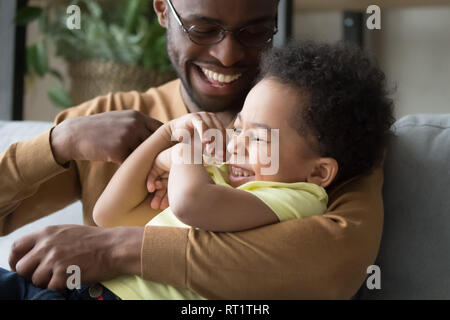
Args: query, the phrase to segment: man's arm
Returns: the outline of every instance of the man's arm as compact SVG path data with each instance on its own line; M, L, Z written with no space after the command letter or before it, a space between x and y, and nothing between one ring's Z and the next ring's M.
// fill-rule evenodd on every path
M66 168L56 162L52 153L51 142L51 135L54 127L33 138L25 141L14 143L4 153L0 153L0 235L5 235L26 224L61 209L80 198L80 188L74 163L68 163Z
M381 192L383 178L382 169L379 168L369 175L353 179L337 187L330 192L330 206L326 214L305 219L296 219L237 233L214 233L201 230L150 226L146 226L142 251L142 275L145 279L190 289L209 299L346 299L354 295L367 275L365 269L375 261L380 244L383 221L383 206Z

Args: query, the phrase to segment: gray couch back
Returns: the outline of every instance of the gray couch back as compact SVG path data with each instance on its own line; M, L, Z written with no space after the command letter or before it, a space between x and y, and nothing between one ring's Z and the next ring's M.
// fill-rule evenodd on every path
M385 163L385 179L383 191L385 210L384 230L379 254L376 263L381 269L381 289L368 289L364 283L357 298L366 299L450 299L450 114L444 115L415 115L407 116L397 121L394 127L396 137Z

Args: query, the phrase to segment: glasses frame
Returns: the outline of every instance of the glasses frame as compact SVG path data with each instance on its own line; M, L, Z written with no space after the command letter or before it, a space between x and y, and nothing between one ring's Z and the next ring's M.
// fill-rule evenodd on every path
M267 45L272 42L274 36L278 31L277 22L276 18L275 24L272 35L266 42L256 46L251 46L247 44L242 42L236 35L241 31L249 26L245 26L236 30L230 30L223 28L220 24L216 24L219 28L221 37L220 39L211 43L205 44L201 44L193 40L191 37L190 31L197 25L193 25L188 28L186 28L181 19L181 18L175 9L171 1L172 0L166 0L175 18L182 29L188 36L189 39L194 43L198 45L204 45L204 46L216 44L220 42L225 38L227 33L232 33L237 41L244 46L249 47L263 47Z

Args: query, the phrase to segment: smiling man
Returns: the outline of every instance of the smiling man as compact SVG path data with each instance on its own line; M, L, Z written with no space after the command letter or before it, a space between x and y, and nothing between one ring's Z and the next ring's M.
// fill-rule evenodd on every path
M0 229L2 234L9 233L25 224L63 208L72 202L82 199L85 226L51 226L16 241L10 255L11 268L37 286L58 289L65 288L68 265L79 265L83 284L112 279L123 274L141 275L145 279L191 290L208 299L249 299L350 298L364 281L367 267L375 260L381 236L383 213L381 194L382 178L381 168L372 174L348 181L330 191L330 205L325 215L303 220L293 220L239 233L214 233L191 228L127 226L109 229L97 228L92 217L94 205L122 161L162 123L187 113L203 110L215 112L224 125L228 124L242 108L243 102L256 77L261 53L272 45L273 36L276 31L277 0L153 0L160 24L167 29L168 52L179 79L144 93L134 92L111 94L63 111L56 118L53 128L32 139L14 144L0 155ZM19 291L17 298L32 298ZM2 283L1 290L13 290ZM8 286L21 285L10 281Z

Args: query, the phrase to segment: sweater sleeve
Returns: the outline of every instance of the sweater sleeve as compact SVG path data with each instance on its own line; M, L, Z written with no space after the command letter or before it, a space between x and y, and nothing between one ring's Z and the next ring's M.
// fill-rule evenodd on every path
M5 235L24 225L61 209L79 199L79 187L74 164L70 163L66 169L55 161L50 144L50 134L54 127L28 140L14 143L4 152L0 154L0 170L1 174L0 187L0 235Z
M368 175L355 178L337 187L330 192L330 203L326 214L305 219L296 219L237 233L215 233L194 229L146 226L142 251L142 276L146 279L190 289L209 299L349 299L355 294L365 279L367 267L374 263L380 245L383 221L383 206L381 192L383 177L382 169L378 168Z

